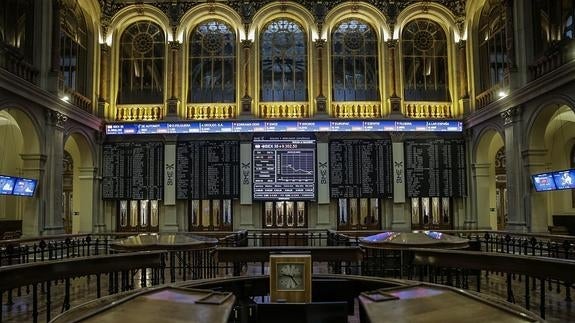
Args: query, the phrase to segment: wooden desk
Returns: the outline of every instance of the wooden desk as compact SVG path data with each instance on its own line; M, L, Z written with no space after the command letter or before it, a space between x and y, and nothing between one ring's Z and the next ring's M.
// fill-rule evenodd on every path
M132 322L137 318L138 323L148 323L167 322L172 323L199 322L227 323L235 301L235 296L230 293L221 293L204 290L190 289L171 287L164 287L136 293L132 292L105 297L82 305L60 315L50 322L55 323L72 323L76 322L93 323L121 323Z
M497 302L492 299L483 298L455 288L424 284L378 290L374 298L363 294L359 296L361 322L379 323L388 322L440 322L444 323L501 322L511 323L516 322L533 322L544 321L531 313L507 302ZM395 299L376 301L377 295L381 295L382 299L388 296Z

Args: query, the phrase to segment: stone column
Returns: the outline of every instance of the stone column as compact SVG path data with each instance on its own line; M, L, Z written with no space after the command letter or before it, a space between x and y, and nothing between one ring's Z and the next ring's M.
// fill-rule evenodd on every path
M337 226L337 223L334 218L330 216L330 204L331 202L329 188L329 138L327 133L317 133L317 173L317 213L316 228L329 228ZM309 208L308 217L311 223L312 212L311 214L312 208Z
M244 228L255 228L256 224L261 222L259 219L260 215L254 207L252 199L252 190L253 176L252 171L253 167L252 162L252 134L240 134L240 195L239 208L238 212L234 212L235 220L233 221L234 225L234 229Z
M327 105L326 98L323 92L323 88L324 84L323 79L323 50L326 43L326 39L315 39L315 46L317 50L318 62L318 95L316 98L316 103L317 109L316 109L319 114L325 114L327 111Z
M528 197L526 200L526 218L529 222L530 232L539 233L548 233L548 225L552 224L551 214L549 214L549 198L551 198L551 194L538 193L533 189L531 185L525 185L524 195ZM525 177L531 174L543 173L550 170L551 165L548 160L548 149L529 149L523 152L523 158Z
M58 94L60 81L60 24L61 16L62 0L53 0L52 5L52 13L51 36L51 53L50 70L48 74L49 81L47 85L48 85L48 90L54 94Z
M405 196L402 198L394 193L394 199L392 209L392 214L391 229L398 231L407 231L411 230L411 226L410 203L405 200ZM393 147L393 154L403 154L403 149L404 133L400 132L395 133L390 133ZM405 190L405 178L401 178L404 184L400 183L396 184L397 179L394 173L394 189L399 186L403 186ZM403 155L401 157L393 156L394 164L394 172L400 168L395 166L395 161L404 160ZM401 169L405 169L403 166Z
M96 202L94 193L98 189L94 181L96 177L97 168L93 167L78 167L79 175L78 177L79 183L78 189L75 189L73 198L77 202L73 204L79 206L79 208L73 210L73 222L79 221L78 232L81 233L89 233L94 232L94 205Z
M179 64L178 64L180 55L181 43L178 41L170 41L169 44L171 55L170 59L171 63L169 69L170 73L169 74L170 83L169 87L170 91L169 94L169 98L167 101L167 111L165 115L167 120L173 120L178 119L179 92L180 77Z
M459 84L460 90L459 95L460 111L464 114L470 113L469 94L468 84L467 69L467 61L466 40L461 40L457 43L458 53L458 72Z
M470 229L489 230L493 229L491 220L490 199L490 188L491 184L490 179L490 170L491 164L487 163L471 163L473 194L471 200L474 201L474 205L472 205L470 217L466 218L466 226ZM493 223L496 224L496 219Z
M397 94L397 88L398 88L396 76L397 71L396 66L396 50L398 43L398 39L389 39L386 43L389 53L391 76L391 94L390 98L391 114L401 114L401 98Z
M64 125L67 120L67 116L59 112L49 110L47 113L47 125L45 135L44 147L47 155L45 173L41 181L44 182L46 190L42 195L44 202L42 234L48 235L53 234L58 234L63 232L63 209L62 205L63 177Z
M106 119L114 119L114 116L110 115L107 111L109 104L110 73L109 67L110 61L110 46L104 43L105 44L100 44L100 80L99 87L98 110L98 117Z
M21 154L22 164L22 176L27 178L38 179L38 186L36 192L35 197L31 198L20 199L19 204L21 208L23 224L23 236L39 236L41 226L42 228L43 202L43 197L52 189L43 182L45 171L47 156L40 154Z
M520 107L513 107L499 114L504 119L505 135L505 145L506 167L508 198L508 221L506 229L511 231L522 232L526 232L528 223L526 221L525 206L523 192L523 170L521 150L521 139L523 135L521 129L521 111Z
M241 109L240 114L246 116L250 116L252 109L252 97L250 97L250 80L249 76L250 70L250 63L249 65L250 57L250 52L254 43L248 39L243 39L241 43L243 51L243 66L242 70L243 76L243 83L244 93L241 99Z
M177 179L176 168L176 149L177 135L165 136L164 157L164 163L163 167L164 175L164 188L163 213L161 216L160 222L162 226L160 231L178 231L179 228L177 214L176 188L175 183ZM187 230L187 228L183 228L182 229Z

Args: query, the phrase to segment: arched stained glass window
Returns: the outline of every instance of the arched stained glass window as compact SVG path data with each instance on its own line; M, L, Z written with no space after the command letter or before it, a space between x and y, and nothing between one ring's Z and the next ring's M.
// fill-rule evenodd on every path
M436 23L427 19L417 19L407 24L403 30L401 43L403 52L404 97L407 101L450 101L448 83L448 68L447 45L445 33L441 27Z
M333 100L338 101L366 101L379 100L378 71L378 61L377 38L375 33L372 27L366 23L357 19L350 19L340 23L333 32L332 37L332 76Z
M505 70L507 69L508 61L506 30L506 12L501 0L488 0L482 10L479 25L479 37L480 83L480 91L482 92L490 89L496 86L504 86L505 78Z
M60 28L60 61L61 79L60 87L85 95L87 94L87 48L88 40L86 22L82 11L77 3L70 1L65 1L62 10Z
M300 25L293 21L286 19L279 19L271 22L264 27L261 36L260 76L261 100L269 102L278 101L307 101L307 49L306 36Z
M158 103L163 102L164 66L165 66L165 38L164 33L158 25L148 21L135 22L127 28L123 33L120 40L120 64L119 83L118 104L145 103Z
M190 57L189 74L189 101L195 103L235 102L235 66L236 52L235 41L236 37L231 27L224 23L216 20L212 20L203 23L195 28L191 34L189 48Z

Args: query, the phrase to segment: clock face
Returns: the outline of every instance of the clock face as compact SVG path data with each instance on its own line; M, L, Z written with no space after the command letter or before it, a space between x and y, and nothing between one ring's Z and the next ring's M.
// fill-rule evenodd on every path
M304 290L304 263L277 263L277 269L276 273L277 277L277 290Z

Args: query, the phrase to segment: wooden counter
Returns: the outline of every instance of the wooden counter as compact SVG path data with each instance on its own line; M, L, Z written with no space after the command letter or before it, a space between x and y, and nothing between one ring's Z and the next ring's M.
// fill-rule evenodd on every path
M172 323L195 322L199 323L204 322L223 323L227 322L235 301L235 296L230 293L223 293L204 290L168 287L146 290L142 292L115 295L107 297L84 304L60 315L50 322L55 323L73 322L96 323L122 323L131 322L136 318L139 323L171 322Z
M493 299L484 298L455 288L424 284L386 289L363 293L359 296L361 316L361 322L379 323L388 322L429 322L456 323L488 322L492 323L501 322L509 323L518 322L537 322L543 320L521 308L508 303L499 303Z

